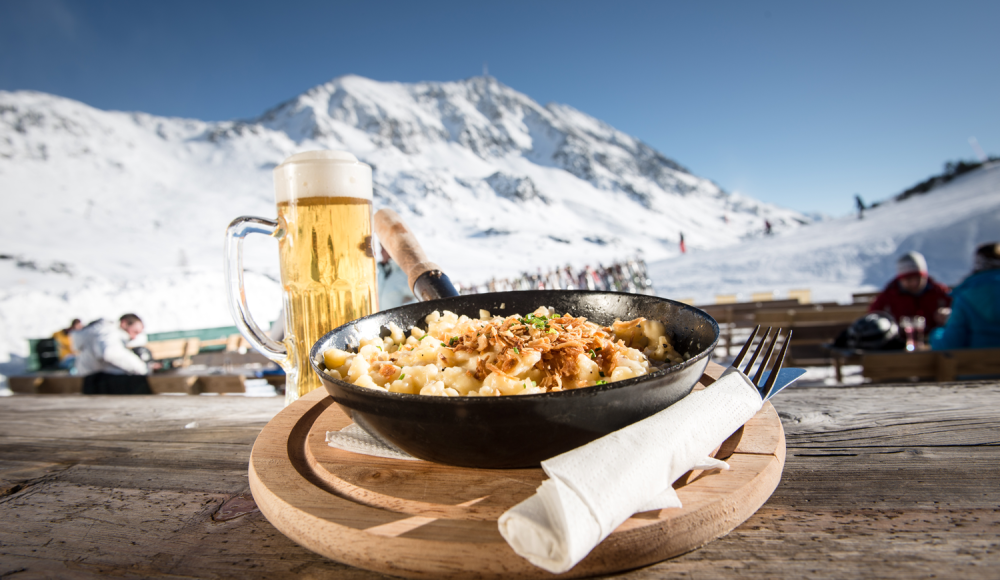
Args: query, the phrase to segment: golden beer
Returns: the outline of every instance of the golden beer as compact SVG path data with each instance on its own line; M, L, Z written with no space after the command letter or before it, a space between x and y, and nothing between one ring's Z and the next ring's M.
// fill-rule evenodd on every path
M253 348L282 367L286 375L285 403L289 404L322 385L312 368L308 357L310 349L327 332L377 310L376 267L372 249L372 169L350 153L341 151L307 151L290 156L273 170L278 220L249 216L238 217L231 222L226 233L226 284L230 310L237 328ZM247 304L243 275L243 239L250 234L267 235L278 240L284 307L284 341L275 340L255 322Z
M279 244L281 280L284 292L285 316L285 343L292 368L298 373L293 382L291 372L286 390L295 389L297 393L286 392L286 400L293 400L323 385L310 366L309 351L318 339L331 330L377 310L376 268L371 243L371 200L355 197L332 197L305 197L278 202L278 230L276 234Z

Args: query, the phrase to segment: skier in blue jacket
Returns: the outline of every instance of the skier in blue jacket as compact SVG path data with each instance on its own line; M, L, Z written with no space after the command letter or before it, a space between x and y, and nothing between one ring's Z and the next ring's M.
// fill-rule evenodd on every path
M981 348L1000 347L1000 242L991 242L978 247L975 255L973 273L952 291L952 311L945 326L934 331L931 336L931 345L934 350L941 350L959 348Z

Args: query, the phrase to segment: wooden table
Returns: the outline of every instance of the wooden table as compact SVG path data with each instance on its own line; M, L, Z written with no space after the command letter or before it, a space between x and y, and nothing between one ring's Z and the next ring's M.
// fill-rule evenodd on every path
M367 579L384 577L327 560L288 541L257 512L248 493L247 460L256 435L283 404L280 398L153 396L90 397L37 395L0 398L0 578L236 578ZM998 578L1000 566L1000 382L788 389L775 400L788 438L784 476L773 496L758 512L729 535L684 556L616 576L630 579L671 578L879 577L884 578Z

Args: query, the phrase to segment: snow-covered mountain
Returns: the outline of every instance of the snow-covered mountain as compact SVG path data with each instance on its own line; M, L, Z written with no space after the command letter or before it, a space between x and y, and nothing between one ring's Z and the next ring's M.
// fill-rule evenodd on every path
M851 216L819 222L808 227L764 237L725 249L696 250L683 256L663 260L650 265L650 273L658 294L677 298L692 297L699 303L712 303L716 294L738 294L746 301L753 292L773 291L780 294L795 289L810 289L814 301L850 301L852 291L880 289L896 275L896 259L913 249L926 255L931 276L946 284L955 285L971 272L973 251L981 243L1000 240L1000 162L992 162L922 194L887 201L865 212L863 219Z
M350 75L321 85L249 121L210 122L99 110L65 98L34 92L0 92L0 190L7 221L0 235L0 353L26 354L25 336L45 336L75 317L86 319L135 311L144 316L151 331L230 324L221 283L222 233L231 219L240 215L274 216L271 169L292 153L314 149L345 149L375 168L376 207L394 207L419 234L430 255L458 281L474 281L562 264L604 263L642 252L648 262L676 254L681 231L689 248L724 247L756 234L768 219L778 232L792 230L809 221L803 215L724 191L631 136L565 105L542 105L487 76L446 83L388 84ZM267 239L248 242L251 306L265 320L273 319L278 309L276 248Z

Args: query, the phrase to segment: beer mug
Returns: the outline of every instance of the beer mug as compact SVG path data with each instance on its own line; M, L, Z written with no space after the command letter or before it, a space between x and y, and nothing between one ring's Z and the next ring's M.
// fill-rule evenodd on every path
M246 216L235 219L227 230L225 271L230 310L240 332L255 349L282 367L286 374L286 405L322 385L310 366L308 355L313 344L327 332L350 321L377 311L376 265L372 245L372 169L349 153L337 151L312 151L291 156L273 170L278 219L274 220ZM242 253L244 236L254 233L270 235L278 240L286 338L281 343L268 336L251 317L247 304L243 280Z

